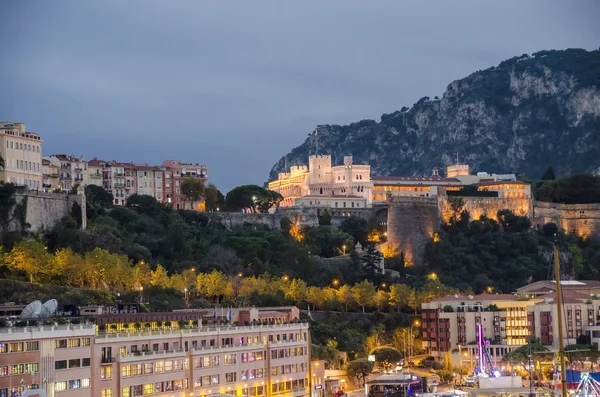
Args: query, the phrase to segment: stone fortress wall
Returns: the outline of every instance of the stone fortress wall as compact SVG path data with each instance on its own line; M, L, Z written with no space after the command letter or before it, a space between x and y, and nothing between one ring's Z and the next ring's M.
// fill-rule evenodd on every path
M544 202L535 202L532 224L536 227L540 228L547 223L555 223L561 229L568 233L573 233L583 238L594 237L600 237L600 204L567 204Z
M29 226L28 231L34 232L38 232L50 230L64 218L70 214L75 202L82 208L82 226L85 230L86 220L86 215L85 198L81 195L75 195L55 193L49 193L38 191L25 190L15 193L15 199L18 205L25 205L25 221ZM8 231L13 231L20 230L21 226L16 216L7 227Z
M397 254L403 252L406 261L417 264L421 263L426 245L433 236L433 233L439 228L440 222L438 203L438 198L417 197L389 196L388 201L387 235L388 241L388 247Z

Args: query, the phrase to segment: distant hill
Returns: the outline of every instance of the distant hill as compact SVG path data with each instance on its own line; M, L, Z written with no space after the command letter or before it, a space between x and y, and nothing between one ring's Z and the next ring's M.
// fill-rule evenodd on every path
M537 179L550 164L560 174L592 171L600 166L600 50L588 51L580 49L541 51L531 55L526 54L509 59L494 67L476 72L465 78L450 83L441 98L422 97L411 107L381 116L381 121L365 120L345 126L333 125L319 126L317 135L311 133L305 142L280 159L273 167L270 174L271 180L284 170L284 165L306 164L309 154L316 154L318 145L319 154L332 154L336 163L340 163L345 155L352 154L356 163L371 163L373 175L430 175L432 167L442 168L456 162L456 155L474 171L525 173Z

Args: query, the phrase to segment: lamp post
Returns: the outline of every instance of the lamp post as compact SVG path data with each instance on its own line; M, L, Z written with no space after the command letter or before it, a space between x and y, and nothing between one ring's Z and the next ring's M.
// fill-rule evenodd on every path
M142 304L143 300L143 286L141 286L140 289L140 304Z
M346 246L345 244L342 246L343 250L343 255L347 254L346 253Z
M410 328L410 354L409 358L410 358L409 362L411 362L413 361L414 351L414 337L413 328L414 326L418 327L421 325L419 320L418 319L414 321Z

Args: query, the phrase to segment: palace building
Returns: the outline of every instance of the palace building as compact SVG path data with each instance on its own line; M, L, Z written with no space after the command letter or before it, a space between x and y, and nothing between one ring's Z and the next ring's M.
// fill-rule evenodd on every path
M370 165L353 164L352 156L345 156L343 165L337 166L332 166L332 159L330 155L311 155L309 159L309 166L294 166L290 168L290 172L280 173L278 179L268 183L268 189L280 193L284 199L279 203L280 207L309 207L330 208L340 210L358 208L371 208L373 183L370 174Z

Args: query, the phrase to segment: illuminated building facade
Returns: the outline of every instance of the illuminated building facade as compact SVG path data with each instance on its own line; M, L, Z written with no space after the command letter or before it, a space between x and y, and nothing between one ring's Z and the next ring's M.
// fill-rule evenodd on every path
M209 314L195 311L170 313L151 313L97 316L97 324L48 326L28 328L6 328L7 332L0 333L0 396L8 396L9 391L21 391L32 386L46 390L48 396L76 396L127 397L147 395L166 396L203 396L219 393L233 394L239 397L280 396L302 397L310 394L309 324L297 322L298 308L268 308L263 310L253 309L235 309L224 317L232 318L231 325L222 323L225 318L214 313L216 323L208 324L202 320ZM155 320L159 318L195 318L199 320ZM119 319L137 323L123 323Z

